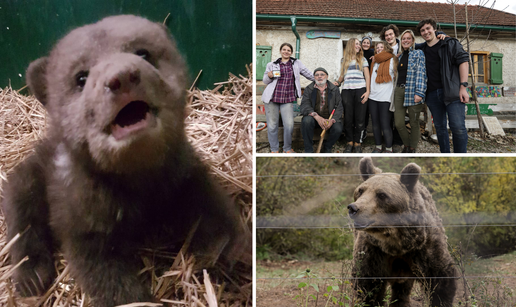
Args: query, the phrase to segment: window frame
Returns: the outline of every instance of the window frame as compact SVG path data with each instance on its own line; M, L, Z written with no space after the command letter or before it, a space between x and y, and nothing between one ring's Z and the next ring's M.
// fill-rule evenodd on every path
M490 70L490 62L489 55L492 53L489 51L472 51L470 52L473 68L474 66L475 75L474 73L474 76L472 71L470 71L468 77L472 79L469 80L475 80L475 84L479 83L488 85L489 84ZM480 63L478 63L478 56L481 56L480 55L484 57L483 64L483 74L479 76L478 69ZM478 81L478 78L483 76L483 82Z

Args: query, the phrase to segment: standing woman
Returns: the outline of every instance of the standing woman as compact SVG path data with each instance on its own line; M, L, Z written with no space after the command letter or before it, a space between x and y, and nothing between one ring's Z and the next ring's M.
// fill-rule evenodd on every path
M393 53L392 47L386 42L377 43L377 53L375 56L375 62L372 68L371 81L371 92L369 98L369 108L371 115L373 126L373 132L376 146L372 153L382 153L382 138L385 143L385 149L384 153L392 153L393 137L393 132L391 122L393 114L389 109L393 99L394 87L394 83L398 62L397 58Z
M372 63L372 57L374 56L375 52L372 41L372 38L367 36L364 36L362 39L361 45L363 50L363 54L367 61L368 61L369 67L372 67L371 61Z
M364 55L364 56L368 62L369 69L370 68L372 68L372 61L374 57L374 48L372 40L372 38L368 36L364 36L362 39L361 44ZM367 133L367 129L369 122L370 111L368 106L366 110L365 119L365 123L362 138L362 140L365 140ZM369 70L370 74L371 74L371 69ZM369 105L369 103L366 104Z
M427 80L425 56L422 50L415 50L415 38L414 33L410 30L406 30L402 33L398 69L398 76L395 91L394 102L395 112L394 110L395 125L403 141L404 145L403 153L415 153L420 137L419 116L424 106L425 93L427 88ZM408 109L411 131L409 132L405 125L405 114Z
M292 134L294 126L294 114L293 110L294 104L301 95L300 74L309 80L314 81L313 73L303 65L300 60L291 57L294 48L288 43L283 43L280 47L281 58L267 64L264 74L263 81L267 86L262 95L262 100L265 106L268 135L268 139L271 147L271 153L279 153L279 148L278 133L279 113L281 113L284 130L284 140L283 153L295 153L291 146L292 142Z
M347 144L343 153L350 153L354 150L355 153L362 153L361 147L363 132L365 128L365 119L370 88L370 82L369 65L363 54L360 41L356 38L352 38L347 42L341 67L339 80L333 84L338 86L342 85L342 90L341 94L344 107L345 123L345 135Z

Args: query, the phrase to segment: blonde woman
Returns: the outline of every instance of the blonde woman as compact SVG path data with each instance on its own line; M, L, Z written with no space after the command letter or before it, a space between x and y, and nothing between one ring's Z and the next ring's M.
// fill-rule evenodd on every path
M394 103L395 109L394 113L395 125L403 141L404 145L403 153L415 153L420 138L419 119L420 113L423 109L427 87L427 80L425 56L422 50L415 50L415 38L414 33L410 30L405 30L401 36L401 43L398 68L398 76L395 90ZM411 131L409 132L405 125L405 114L408 109Z
M391 122L393 114L389 109L393 98L394 88L394 81L396 77L396 72L398 64L397 58L393 53L392 47L386 42L379 42L376 46L376 50L375 61L372 66L371 83L371 92L369 98L369 109L371 114L371 118L373 126L373 132L376 145L372 153L392 153L393 137L393 131ZM382 151L382 141L385 141L385 150Z
M344 107L344 116L346 145L344 153L361 153L362 149L361 145L362 141L362 133L365 128L365 119L367 107L367 103L370 91L370 82L369 65L366 58L363 55L363 51L361 47L361 41L356 38L350 38L346 45L342 62L339 80L333 84L339 86L343 85L341 94Z

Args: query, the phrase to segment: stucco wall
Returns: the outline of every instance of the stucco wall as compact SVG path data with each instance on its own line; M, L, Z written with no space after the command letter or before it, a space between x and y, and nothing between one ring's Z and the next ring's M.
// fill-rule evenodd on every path
M371 35L371 33L361 32L341 32L341 39L335 39L326 38L308 39L305 33L310 30L320 29L322 28L301 27L296 28L301 38L300 47L300 54L299 58L306 67L313 70L318 67L323 67L328 71L330 80L336 80L339 75L340 63L342 56L342 40L347 40L352 37L361 38L366 35ZM508 41L500 40L478 40L472 43L471 50L477 50L494 52L503 54L503 76L504 84L500 86L516 86L516 45L516 41L512 40ZM296 38L290 27L271 29L271 30L258 29L256 32L256 43L261 45L272 46L272 59L274 60L280 57L279 48L282 43L287 42L291 44L295 50L296 44ZM301 78L301 83L303 87L310 83L307 79ZM373 41L379 41L378 33L372 33ZM424 42L420 36L416 36L416 43ZM338 31L335 28L331 31Z
M470 51L488 51L494 53L499 53L503 54L503 79L504 83L503 86L507 86L512 87L516 86L516 54L515 50L516 46L516 41L498 40L495 41L491 40L476 40L471 43Z

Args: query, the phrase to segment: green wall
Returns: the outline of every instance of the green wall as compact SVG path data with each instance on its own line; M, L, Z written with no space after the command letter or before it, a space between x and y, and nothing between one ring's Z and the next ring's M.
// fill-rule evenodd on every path
M5 88L10 82L14 90L25 86L25 71L31 61L48 54L54 44L71 30L79 26L95 22L109 15L130 14L140 15L156 22L163 22L170 12L166 24L176 39L178 47L187 61L190 71L191 84L202 68L203 72L198 82L199 89L213 88L213 83L227 80L229 72L246 75L245 64L252 63L252 0L135 0L0 0L0 87Z

